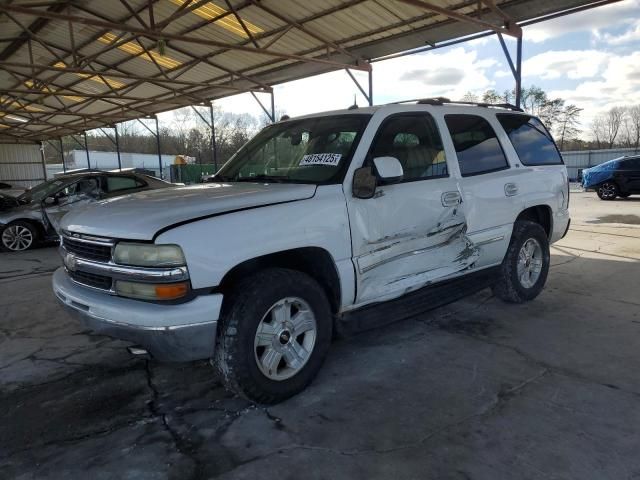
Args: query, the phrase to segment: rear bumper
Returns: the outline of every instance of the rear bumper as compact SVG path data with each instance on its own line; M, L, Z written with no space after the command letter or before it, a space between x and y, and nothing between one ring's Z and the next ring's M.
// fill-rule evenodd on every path
M59 268L53 275L53 290L58 300L88 328L97 333L132 342L141 345L155 358L161 361L189 361L210 358L214 351L217 323L222 303L222 294L203 295L183 304L165 305L127 299L111 295L78 285L71 280L63 268Z

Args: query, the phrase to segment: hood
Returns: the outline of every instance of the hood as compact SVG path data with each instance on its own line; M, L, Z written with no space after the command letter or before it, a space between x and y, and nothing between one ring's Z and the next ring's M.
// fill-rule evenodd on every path
M310 198L315 194L316 186L305 184L280 184L246 183L217 183L146 191L103 201L73 210L64 217L61 224L62 229L97 236L127 239L152 240L158 231L179 223L241 209Z

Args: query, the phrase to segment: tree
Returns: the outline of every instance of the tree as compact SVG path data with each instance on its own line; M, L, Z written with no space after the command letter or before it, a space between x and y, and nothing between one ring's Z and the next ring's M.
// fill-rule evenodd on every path
M628 146L633 148L637 151L640 146L640 105L635 105L627 108L627 114L625 118L627 138L628 138Z
M501 103L505 101L501 95L495 90L494 89L490 89L486 91L485 91L483 95L482 96L482 102L485 103L494 104Z
M602 148L605 143L607 135L606 120L604 115L600 114L595 117L592 122L590 126L590 132L596 143L598 149Z
M580 131L578 127L580 123L579 120L579 116L583 109L571 104L567 106L563 109L558 117L558 127L557 127L559 139L559 147L562 151L564 147L565 139L574 139Z
M608 144L608 148L613 148L614 144L619 132L623 122L626 112L624 107L612 107L606 114L604 118L605 122L604 126L605 126L606 139Z

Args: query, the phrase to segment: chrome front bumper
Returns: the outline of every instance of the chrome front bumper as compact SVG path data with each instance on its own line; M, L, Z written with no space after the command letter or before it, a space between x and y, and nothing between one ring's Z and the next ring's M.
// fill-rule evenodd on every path
M155 358L162 361L189 361L210 358L214 351L217 325L223 298L221 294L200 295L188 302L180 304L160 304L122 298L79 285L72 281L62 266L53 274L53 289L57 299L90 329L97 333L132 342L141 345Z

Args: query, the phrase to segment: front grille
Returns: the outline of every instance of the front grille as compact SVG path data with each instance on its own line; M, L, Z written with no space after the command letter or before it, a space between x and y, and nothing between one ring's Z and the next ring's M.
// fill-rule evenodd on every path
M111 259L111 246L107 245L103 245L96 243L88 243L65 236L63 240L64 249L82 258L103 262L109 262Z
M70 271L69 274L73 280L81 284L95 288L106 290L110 290L112 285L112 281L111 277L93 274L81 271Z

